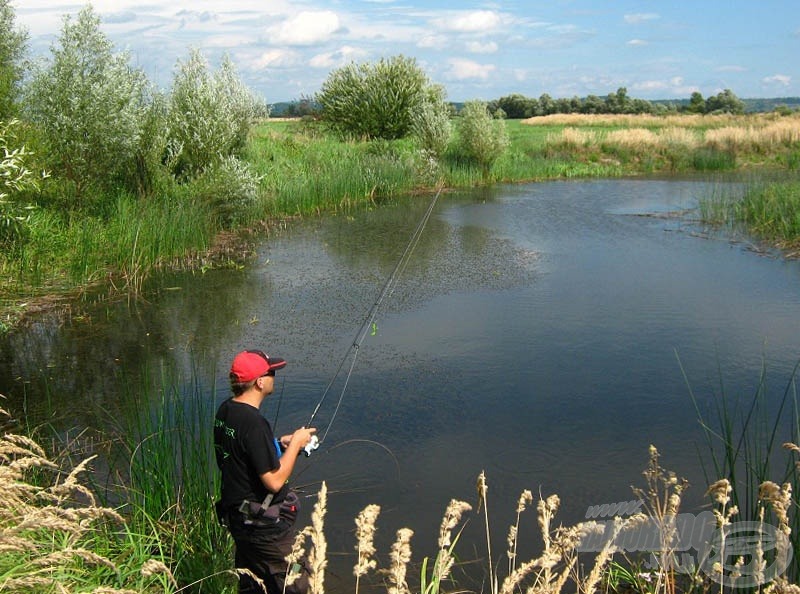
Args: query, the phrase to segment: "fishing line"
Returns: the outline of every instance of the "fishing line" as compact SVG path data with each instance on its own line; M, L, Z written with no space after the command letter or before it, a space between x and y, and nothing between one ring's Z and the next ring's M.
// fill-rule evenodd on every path
M325 439L340 408L360 351L361 345L373 325L379 309L386 298L392 294L400 276L404 271L413 252L417 245L437 202L441 191L441 187L435 194L422 218L419 222L395 267L387 279L378 297L372 306L358 331L352 344L346 352L333 376L327 385L306 426L310 427L336 380L339 376L352 353L352 358L336 405L329 421L318 443L321 444Z

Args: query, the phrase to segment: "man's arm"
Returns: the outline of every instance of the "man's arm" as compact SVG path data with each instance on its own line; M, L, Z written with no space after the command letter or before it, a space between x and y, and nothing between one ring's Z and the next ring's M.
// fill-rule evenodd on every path
M286 436L282 437L280 441L285 446L285 450L279 461L279 467L271 471L262 474L260 478L265 487L272 493L277 493L289 479L301 450L310 442L312 435L316 432L316 428L300 428L293 433L288 441L288 445L285 441Z

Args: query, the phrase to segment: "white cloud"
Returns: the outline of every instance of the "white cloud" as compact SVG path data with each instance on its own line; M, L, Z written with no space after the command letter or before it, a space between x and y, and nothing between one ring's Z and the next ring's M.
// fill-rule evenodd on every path
M448 78L455 80L475 79L486 80L496 68L494 65L484 65L470 60L459 58L453 58L448 60L449 67Z
M438 25L443 29L460 32L473 33L482 33L494 29L500 25L502 21L501 17L497 12L485 10L480 10L459 14L452 18L443 18L438 21Z
M644 46L648 45L648 42L644 40L638 39L632 39L627 42L627 45L632 46Z
M267 29L268 36L267 41L274 45L311 45L324 42L330 39L335 32L340 29L340 23L338 15L332 11L301 11L280 24Z
M358 61L368 56L368 52L364 50L350 46L343 46L337 51L318 54L312 57L309 62L309 65L315 68L322 68L329 69L339 67L352 61Z
M467 50L472 53L483 54L489 54L494 53L498 51L498 44L492 41L486 43L482 43L477 41L467 42L466 46Z
M652 20L656 20L660 18L660 15L653 13L637 13L633 14L627 14L623 17L625 22L629 24L640 24L640 23Z
M292 51L284 49L271 49L261 54L251 62L251 67L256 70L259 70L271 67L277 68L295 66L298 62L298 56Z
M763 78L762 82L766 84L773 84L788 87L791 83L791 76L787 75L779 74L775 74L775 75Z

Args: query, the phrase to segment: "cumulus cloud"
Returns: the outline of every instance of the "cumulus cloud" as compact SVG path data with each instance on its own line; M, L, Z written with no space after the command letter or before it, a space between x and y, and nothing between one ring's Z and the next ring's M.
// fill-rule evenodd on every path
M648 21L660 19L660 15L653 13L636 13L634 14L627 14L623 17L625 22L629 24L639 24Z
M489 54L494 53L498 51L498 44L492 41L483 43L477 41L473 41L466 44L467 50L472 53L483 54Z
M499 14L495 11L483 10L478 10L464 13L460 13L451 18L441 19L437 23L443 29L460 32L473 33L480 33L495 29L501 24L502 20Z
M332 11L301 11L279 24L267 29L268 41L276 45L311 45L324 42L330 39L333 34L340 29L340 23L338 15Z
M763 78L762 82L766 84L783 86L788 87L791 83L791 76L787 75L780 74L776 74L771 76Z
M262 53L252 61L251 66L254 70L259 70L272 67L275 68L290 67L298 64L298 56L290 50L284 49L272 49Z
M448 78L455 80L477 79L485 81L496 68L494 65L484 65L470 60L459 58L453 58L448 60L449 67L448 74Z

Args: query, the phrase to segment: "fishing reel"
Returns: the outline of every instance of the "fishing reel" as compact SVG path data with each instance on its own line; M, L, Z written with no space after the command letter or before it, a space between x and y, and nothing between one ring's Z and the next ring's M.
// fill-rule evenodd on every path
M312 435L310 440L307 445L302 449L306 457L311 456L311 452L319 448L320 443L319 439L316 435Z

